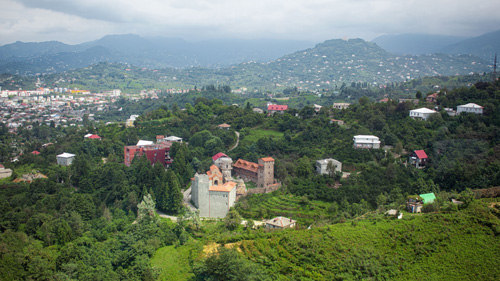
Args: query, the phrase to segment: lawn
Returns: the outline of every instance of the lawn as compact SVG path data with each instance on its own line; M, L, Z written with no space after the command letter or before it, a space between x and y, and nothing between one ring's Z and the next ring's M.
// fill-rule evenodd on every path
M269 137L274 138L278 138L283 137L284 133L277 131L272 130L256 129L251 129L253 130L249 130L249 134L244 137L244 141L255 142L262 138L267 138Z
M189 255L190 247L186 246L181 246L176 248L174 245L163 247L157 250L155 254L151 260L151 265L155 268L160 269L160 274L157 280L190 280L194 276L192 272L189 263Z

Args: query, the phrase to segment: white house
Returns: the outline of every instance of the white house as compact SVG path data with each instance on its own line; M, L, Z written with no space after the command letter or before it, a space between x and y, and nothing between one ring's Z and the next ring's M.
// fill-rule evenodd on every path
M319 174L328 174L329 172L327 168L329 163L331 162L333 166L335 172L341 172L342 168L342 164L340 161L330 158L329 159L325 159L319 160L316 161L316 172Z
M483 107L474 103L467 103L469 104L461 105L457 106L457 112L456 114L458 115L463 112L467 113L482 114L483 114Z
M378 137L371 135L357 135L356 137L355 135L353 139L354 143L354 148L358 148L375 149L379 149L380 147L380 143L381 143Z
M59 165L68 166L72 164L73 160L74 160L75 154L67 153L66 152L56 156L58 166Z
M438 113L437 111L426 108L418 108L420 109L410 110L409 115L412 118L417 119L428 120L428 119L432 114L436 114Z

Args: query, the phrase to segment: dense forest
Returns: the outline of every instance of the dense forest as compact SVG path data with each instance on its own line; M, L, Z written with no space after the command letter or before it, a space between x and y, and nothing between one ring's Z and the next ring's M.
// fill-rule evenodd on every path
M363 95L347 109L338 110L326 105L317 113L313 106L293 107L283 114L268 115L254 112L249 101L242 106L232 105L234 94L226 87L207 86L181 97L162 96L159 100L142 100L134 105L124 100L118 101L117 107L140 106L143 112L131 129L121 123L88 122L82 127L55 127L40 123L11 134L4 124L0 124L0 163L14 171L12 177L0 180L0 276L5 280L276 280L406 280L415 277L414 273L427 274L416 279L494 280L500 278L498 263L499 254L492 245L499 245L500 211L496 203L500 179L500 82L492 83L480 82L470 86L439 92L437 104L440 113L425 121L409 118L409 110L424 106L433 107L420 94L420 105L390 99L385 104ZM188 187L195 172L204 173L212 163L212 155L223 151L235 161L240 158L255 162L261 157L272 156L275 160L275 176L282 184L282 188L272 193L251 195L241 198L225 219L219 220L203 220L182 205L182 191ZM139 139L154 140L157 135L175 135L183 138L185 143L172 145L173 166L166 170L160 165L152 165L143 157L135 157L129 168L123 164L124 146L136 144ZM438 200L424 206L424 215L405 214L402 220L384 217L385 210L391 209L404 210L407 196L434 191ZM276 216L292 217L298 221L298 229L272 231L240 225L242 218L249 220L269 219ZM343 168L350 176L315 174L315 160L333 157L343 163ZM380 138L384 149L362 150L352 148L353 135L372 134ZM466 114L450 117L443 109L471 102L484 106L484 115ZM409 153L420 149L425 150L429 158L426 169L416 169L407 163ZM63 152L77 154L70 167L56 165L55 156ZM47 177L23 182L24 175L42 173ZM158 216L155 209L177 217L177 222ZM97 133L103 140L84 139L86 133ZM231 130L220 130L216 126L223 123L231 124ZM21 154L17 162L10 162L13 154ZM332 118L343 120L345 125L330 122ZM457 206L450 199L460 200L464 204ZM206 251L211 244L214 251Z

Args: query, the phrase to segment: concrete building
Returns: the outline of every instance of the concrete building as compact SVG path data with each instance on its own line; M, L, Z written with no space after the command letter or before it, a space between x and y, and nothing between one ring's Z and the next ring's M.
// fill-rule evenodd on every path
M236 200L236 183L231 181L224 182L224 178L218 167L213 164L205 174L196 174L193 180L191 198L195 207L199 209L201 217L222 218L226 216L230 209L234 204Z
M296 224L297 221L290 218L282 217L281 216L266 221L266 228L271 229L278 229L293 228L297 225Z
M56 156L58 166L59 165L68 166L72 164L73 160L74 160L75 154L67 153L66 152Z
M354 144L354 148L377 149L381 148L380 147L380 143L381 143L378 137L371 135L355 135L353 139Z
M333 108L341 110L341 109L345 109L349 107L350 105L350 103L333 103Z
M437 111L426 108L418 108L420 109L410 110L409 112L409 116L414 119L418 119L427 120L429 119L431 115L435 114L439 114L438 113Z
M334 172L341 172L342 170L342 164L340 161L330 158L329 159L325 159L319 160L316 161L316 172L319 174L329 174L328 167L328 163L332 163L334 170Z
M458 115L462 113L471 113L483 115L483 107L474 103L467 103L469 104L461 105L457 106L457 112L456 114Z
M6 178L11 176L12 174L12 170L8 168L5 168L1 163L0 165L0 179L2 178Z

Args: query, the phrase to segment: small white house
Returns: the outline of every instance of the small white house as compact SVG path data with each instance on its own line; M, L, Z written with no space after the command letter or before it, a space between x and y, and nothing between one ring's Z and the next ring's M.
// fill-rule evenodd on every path
M428 119L432 114L436 114L438 113L437 111L426 108L418 108L420 109L410 110L409 115L411 118L416 119L428 120Z
M483 112L483 107L474 103L467 103L469 104L461 105L457 106L457 115L458 115L463 112L468 113L481 114L482 116Z
M371 135L357 135L356 137L355 135L353 139L354 143L354 148L358 148L375 149L379 149L380 147L380 143L381 143L378 137Z
M319 160L316 161L316 172L319 174L327 174L329 173L327 169L329 163L331 162L333 166L335 172L341 172L342 170L342 164L340 161L330 158L329 159L325 159Z
M74 160L75 154L67 153L66 152L56 156L58 166L59 165L68 166L72 164L73 160Z

